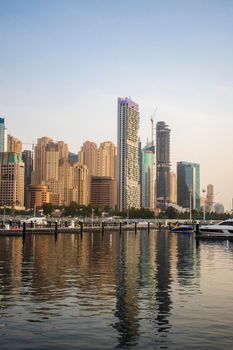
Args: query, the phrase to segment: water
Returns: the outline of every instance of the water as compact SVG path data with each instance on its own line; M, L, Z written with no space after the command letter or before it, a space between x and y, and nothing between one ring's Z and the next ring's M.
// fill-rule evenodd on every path
M132 232L100 234L85 233L82 238L78 235L60 234L56 242L53 236L28 236L23 247L21 237L0 237L0 349L152 349L231 349L233 345L233 335L232 331L233 317L233 244L225 242L201 242L197 245L192 235L176 234L153 231L148 234L145 230L136 234Z

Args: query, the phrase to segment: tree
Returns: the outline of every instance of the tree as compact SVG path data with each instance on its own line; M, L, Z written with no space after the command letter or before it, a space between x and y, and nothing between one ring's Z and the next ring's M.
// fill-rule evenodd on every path
M165 210L165 214L168 219L177 219L179 217L179 213L178 210L171 206L169 207Z
M51 215L54 209L54 206L50 203L43 203L42 206L43 211L44 215Z

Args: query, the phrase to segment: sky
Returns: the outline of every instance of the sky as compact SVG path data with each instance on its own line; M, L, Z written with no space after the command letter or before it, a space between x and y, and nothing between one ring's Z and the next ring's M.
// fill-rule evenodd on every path
M171 127L171 153L172 169L176 172L176 161L187 161L200 163L201 173L201 189L211 182L215 187L215 201L223 203L226 209L231 209L233 194L233 166L232 162L233 136L233 1L229 0L139 0L54 0L22 1L0 0L0 115L5 116L8 130L13 135L21 139L26 149L41 136L51 136L55 141L62 140L69 144L70 151L77 153L84 141L89 140L99 143L110 139L116 143L117 135L117 97L129 96L140 105L140 137L143 144L150 138L150 117L157 108L154 118L155 122L163 120Z

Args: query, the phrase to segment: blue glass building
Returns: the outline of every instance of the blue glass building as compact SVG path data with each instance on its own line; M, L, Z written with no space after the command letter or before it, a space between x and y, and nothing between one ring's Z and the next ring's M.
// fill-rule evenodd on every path
M190 190L191 192L192 209L200 210L200 165L196 163L182 162L177 162L177 204L184 208L190 208Z

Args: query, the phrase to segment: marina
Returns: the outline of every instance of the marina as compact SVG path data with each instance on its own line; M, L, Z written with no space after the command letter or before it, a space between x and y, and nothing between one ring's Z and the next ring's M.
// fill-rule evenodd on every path
M149 233L145 230L138 230L136 235L132 232L126 231L121 235L117 232L106 231L104 235L100 232L84 232L82 239L80 234L60 234L57 242L52 235L28 235L24 243L20 237L0 236L0 285L1 289L0 318L1 349L82 349L87 350L125 348L140 349L144 348L153 349L167 348L186 350L188 344L192 344L192 349L221 349L229 349L233 341L232 326L233 314L232 310L233 266L233 246L231 242L196 242L193 235L179 234L172 234L167 230L153 230Z

